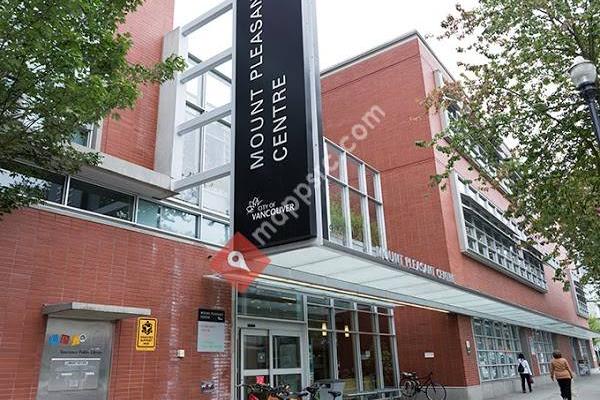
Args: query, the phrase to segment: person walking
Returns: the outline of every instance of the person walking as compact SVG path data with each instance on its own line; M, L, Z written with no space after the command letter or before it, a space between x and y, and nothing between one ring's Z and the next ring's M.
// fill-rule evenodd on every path
M523 393L526 393L526 381L527 383L530 394L532 391L532 372L528 362L525 358L524 354L520 353L518 356L518 362L519 364L517 369L520 375L521 379L521 384Z
M572 400L572 394L571 390L574 374L568 362L562 355L560 351L555 351L553 354L553 359L550 365L550 376L553 381L556 379L560 388L562 399L567 400Z

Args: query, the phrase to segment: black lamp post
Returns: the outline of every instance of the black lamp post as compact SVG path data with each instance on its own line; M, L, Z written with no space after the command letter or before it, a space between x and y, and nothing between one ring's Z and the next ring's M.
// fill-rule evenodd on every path
M580 56L575 58L573 66L568 70L572 81L575 86L580 92L582 96L588 105L590 110L594 130L599 143L600 145L600 114L597 101L598 93L598 88L596 84L597 76L597 70L594 64Z

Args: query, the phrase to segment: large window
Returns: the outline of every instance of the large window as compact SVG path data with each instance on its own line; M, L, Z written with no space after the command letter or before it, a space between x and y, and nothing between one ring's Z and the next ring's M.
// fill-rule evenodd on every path
M395 387L395 357L396 351L391 309L346 301L308 296L307 301L309 336L311 382L315 381L334 378L337 371L337 378L345 382L345 393L351 393L377 390Z
M40 170L35 169L31 170L29 175L27 176L0 169L0 186L11 187L20 184L30 185L38 188L42 191L45 200L52 202L59 203L63 202L63 197L65 181L65 177L60 175L50 173Z
M182 179L215 170L230 163L231 153L231 117L225 117L186 133L182 136L176 136L176 140L181 141L181 155L178 159L181 163L179 170ZM189 121L215 109L231 103L231 78L232 62L228 61L205 73L185 83L186 102L185 119ZM195 186L180 193L176 198L210 213L214 213L227 218L230 212L229 177L215 179L207 178L198 182ZM206 43L199 39L215 26L225 23L231 19L231 11L187 37L189 46L188 65L191 68L226 48Z
M582 272L577 269L573 269L571 272L572 292L577 311L578 314L586 319L590 315L588 307L588 302L586 292L584 285L580 281L580 276Z
M554 350L553 342L551 333L543 331L537 331L537 330L533 332L533 343L541 374L550 374L550 364L552 360L552 354Z
M514 223L505 218L502 212L473 187L457 178L455 181L464 225L461 228L464 245L463 251L467 254L488 265L540 291L547 291L547 285L541 253L530 247L525 249L521 248L522 234Z
M383 204L380 183L380 176L378 172L341 148L326 140L326 155L328 207L329 235L329 240L354 249L371 253L377 254L382 247L385 236L384 225Z
M309 363L310 382L332 379L339 379L345 382L344 392L349 394L396 388L397 350L394 333L392 309L338 299L301 294L261 287L251 287L247 292L238 294L238 315L254 317L287 320L306 321L308 329Z
M67 205L73 207L112 217L131 221L133 218L134 196L112 190L96 185L70 178L69 189Z
M211 244L222 245L228 241L230 236L229 224L225 218L216 214L205 213L170 202L159 202L142 199L137 196L110 189L74 178L70 178L40 170L33 169L28 176L11 173L0 169L0 186L8 187L26 181L39 187L43 192L48 202L79 209L106 216L119 219L166 232L198 239ZM67 197L64 195L67 185L69 189Z
M512 378L517 376L517 356L521 351L521 346L518 327L489 320L473 319L473 326L477 352L477 356L480 375L482 381L487 381Z

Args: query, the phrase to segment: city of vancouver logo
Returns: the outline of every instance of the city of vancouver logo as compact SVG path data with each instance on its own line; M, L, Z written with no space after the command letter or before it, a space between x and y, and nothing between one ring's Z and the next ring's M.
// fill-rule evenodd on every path
M246 208L247 215L251 216L252 220L256 221L266 219L271 217L277 215L288 213L293 213L296 211L297 205L293 203L282 204L278 204L274 202L265 203L265 201L256 196L248 202L248 206Z

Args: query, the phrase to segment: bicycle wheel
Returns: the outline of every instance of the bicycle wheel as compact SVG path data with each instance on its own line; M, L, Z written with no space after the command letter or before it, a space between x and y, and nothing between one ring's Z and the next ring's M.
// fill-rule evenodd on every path
M400 390L402 397L410 398L414 397L417 391L417 382L411 379L401 381L400 387Z
M425 391L426 397L430 400L446 400L447 394L446 390L444 386L440 384L435 382L431 382L426 388Z

